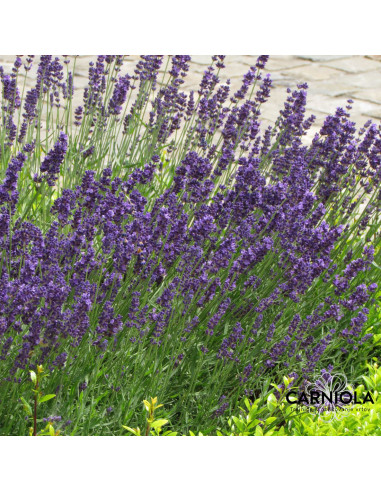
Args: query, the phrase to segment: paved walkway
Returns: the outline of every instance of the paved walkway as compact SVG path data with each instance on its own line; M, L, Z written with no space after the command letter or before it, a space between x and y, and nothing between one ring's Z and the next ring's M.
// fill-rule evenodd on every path
M286 98L286 91L287 87L295 88L297 83L305 82L309 84L307 103L307 113L316 115L316 120L309 132L309 140L315 134L328 114L332 114L338 106L345 106L348 98L353 99L354 103L351 112L353 120L360 125L371 119L376 123L381 123L381 56L354 56L303 55L298 56L271 56L265 70L271 74L274 86L270 98L262 108L262 119L271 123L275 121ZM249 67L255 62L256 56L227 56L225 74L231 79L233 88L239 88L241 77ZM208 64L209 58L204 56L194 56L190 83L196 84L196 80Z
M307 55L299 56L271 56L266 69L272 76L274 86L270 100L263 106L262 117L266 125L274 122L285 100L287 87L294 88L298 82L307 82L309 86L307 107L307 111L316 115L317 119L309 134L310 139L320 126L327 114L333 113L338 106L345 106L348 97L354 100L352 115L353 119L360 125L371 119L377 122L381 122L381 56ZM255 63L256 55L235 55L226 57L226 68L222 71L221 80L231 79L232 90L239 88L242 77L249 67ZM192 56L191 69L183 88L186 92L197 88L203 72L210 63L212 57L204 55ZM79 89L85 87L87 80L88 63L95 56L79 56L76 63L75 85ZM0 55L0 65L4 66L5 71L10 70L14 57L7 55ZM138 56L129 56L126 61L126 69L132 72ZM77 91L75 103L81 104L81 91ZM35 69L31 73L35 75Z

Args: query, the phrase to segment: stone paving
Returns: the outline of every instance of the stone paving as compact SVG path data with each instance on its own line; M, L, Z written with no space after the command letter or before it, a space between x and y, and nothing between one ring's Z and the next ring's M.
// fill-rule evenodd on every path
M351 98L354 102L351 112L353 120L360 125L364 124L369 119L379 123L381 119L381 56L355 56L301 55L299 56L271 56L265 70L272 75L274 88L269 101L262 107L262 118L272 123L274 122L285 100L287 87L294 88L297 83L307 82L309 86L307 101L307 114L313 114L317 117L315 123L309 132L310 139L320 127L326 116L333 113L338 106L345 106L347 99ZM226 71L232 81L233 87L238 87L240 83L240 77L254 61L255 56L228 56L226 62ZM194 63L205 63L204 57L195 57Z
M381 123L381 55L367 56L327 55L291 55L289 56L271 56L265 71L271 74L274 86L270 100L262 107L262 119L265 125L273 123L278 115L286 97L286 87L294 88L297 83L307 82L309 86L307 104L307 113L316 115L316 121L309 133L308 140L321 125L327 114L332 114L338 106L346 106L346 100L350 98L354 100L352 117L360 126L370 119ZM221 72L221 80L230 79L233 91L240 87L242 77L255 61L257 55L228 55L225 61L226 68ZM186 82L183 86L184 91L196 90L204 71L210 63L212 57L205 55L192 56L191 67ZM79 56L76 61L75 80L75 85L79 90L86 86L89 61L94 60L95 56ZM11 68L14 57L9 55L0 55L0 63L7 73ZM125 67L131 74L139 56L130 56L126 58ZM81 104L82 91L78 90L75 99L75 104ZM36 68L34 68L30 82L32 84Z

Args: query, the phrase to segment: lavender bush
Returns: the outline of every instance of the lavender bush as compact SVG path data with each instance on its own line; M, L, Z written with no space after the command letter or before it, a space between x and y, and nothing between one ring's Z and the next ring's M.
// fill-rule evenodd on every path
M181 91L189 69L190 56L142 56L133 73L124 73L122 55L101 55L91 64L82 106L73 107L75 58L17 57L9 75L1 67L2 99L1 103L0 268L0 408L1 434L26 434L18 399L29 389L28 370L42 364L50 371L48 392L57 395L46 408L66 421L67 434L120 434L121 423L138 424L142 400L156 394L169 410L168 417L179 431L215 429L220 416L228 410L235 412L243 398L257 397L268 383L285 375L300 380L330 365L358 377L366 359L379 351L376 295L380 276L380 218L381 129L369 122L358 130L350 119L351 101L328 117L309 145L304 139L315 118L305 116L306 83L289 92L274 126L261 128L261 108L270 96L272 80L264 71L268 56L260 56L243 79L241 89L231 94L229 81L220 84L220 73L224 68L224 55L213 56L196 93ZM29 89L28 74L37 65L36 82Z

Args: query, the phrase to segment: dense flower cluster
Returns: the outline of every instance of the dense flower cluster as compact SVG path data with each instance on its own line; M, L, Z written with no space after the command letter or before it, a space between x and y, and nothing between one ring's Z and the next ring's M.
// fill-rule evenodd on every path
M41 149L34 144L39 134L38 102L47 95L59 110L61 98L69 101L74 90L71 73L65 82L59 59L41 55L36 86L26 93L19 139L25 150L10 158L0 190L0 244L2 252L0 279L0 334L1 358L12 362L12 371L49 360L52 366L64 367L70 350L85 340L101 356L127 342L131 352L146 344L149 349L174 351L168 354L179 372L195 349L201 362L206 358L218 367L232 366L245 390L250 391L256 378L275 367L298 371L299 376L313 372L329 350L354 351L372 335L364 332L370 299L377 286L370 273L380 233L374 233L372 242L342 258L342 244L376 224L380 209L381 137L379 128L369 122L357 135L347 107L329 117L308 147L302 141L314 118L305 116L306 84L289 93L276 125L261 132L260 108L270 96L272 77L261 74L269 57L261 56L245 75L240 89L230 97L230 83L220 84L219 72L224 66L224 57L218 54L204 74L197 96L180 91L191 62L189 56L173 56L166 84L157 84L163 56L143 56L133 75L121 75L122 56L99 56L90 66L83 106L74 108L74 124L83 139L69 154L69 138L58 126L53 145L42 160L33 183L46 179L49 187L60 187L61 164L68 159L67 169L78 176L72 187L62 189L39 224L25 206L17 191L18 175ZM21 102L14 76L2 73L4 122L9 141L14 142L13 117ZM114 133L116 124L122 127L117 155L101 148L104 133ZM216 415L222 414L229 405L224 395ZM145 107L151 104L146 123L142 122ZM133 92L136 98L129 108L126 102ZM181 140L172 137L181 131ZM112 91L106 86L111 77ZM15 72L21 67L16 59Z

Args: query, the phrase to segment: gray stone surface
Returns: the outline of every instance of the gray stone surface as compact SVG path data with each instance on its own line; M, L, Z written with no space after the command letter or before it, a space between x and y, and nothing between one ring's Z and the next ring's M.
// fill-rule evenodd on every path
M327 61L344 59L350 57L347 55L298 55L298 59L299 58L307 60L314 62L323 62Z
M379 69L379 62L372 59L361 56L352 56L354 57L345 58L337 60L333 60L325 62L321 65L339 70L351 73L355 73L368 72Z
M269 101L261 108L264 126L274 122L287 96L286 91L287 87L295 88L298 83L307 82L309 86L307 104L307 114L316 114L316 121L309 133L308 139L312 138L313 134L319 127L328 113L332 113L339 106L345 106L348 98L354 99L352 117L360 125L364 124L370 117L376 122L381 122L381 55L350 56L346 55L290 55L284 56L272 55L264 72L271 74L274 86ZM255 62L258 55L228 55L225 60L226 69L220 72L221 81L231 80L232 93L240 87L242 77ZM194 55L191 60L190 71L183 89L187 93L191 90L196 90L203 74L211 60L211 56L201 55ZM74 103L80 105L82 96L82 89L86 86L89 62L96 59L92 55L76 57L75 70L75 86L79 89L76 95ZM0 63L6 72L10 71L14 57L10 55L0 55ZM126 56L125 69L132 73L139 56ZM32 85L36 72L36 66L31 70L31 79L27 86ZM70 67L74 60L72 56Z
M328 80L340 76L340 72L334 68L332 68L318 64L310 63L311 64L304 65L289 69L284 69L280 72L289 78L296 79L300 81L308 80L311 81L317 81Z

